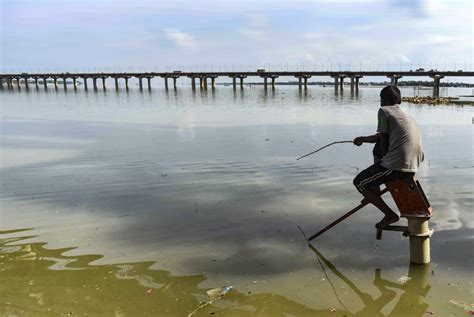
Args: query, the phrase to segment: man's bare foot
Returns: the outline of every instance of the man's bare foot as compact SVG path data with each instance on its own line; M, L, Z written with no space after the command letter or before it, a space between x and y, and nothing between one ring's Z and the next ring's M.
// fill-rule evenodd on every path
M390 216L385 216L380 222L375 225L376 228L378 229L382 229L390 225L391 224L396 222L399 221L399 217L395 214L394 214Z

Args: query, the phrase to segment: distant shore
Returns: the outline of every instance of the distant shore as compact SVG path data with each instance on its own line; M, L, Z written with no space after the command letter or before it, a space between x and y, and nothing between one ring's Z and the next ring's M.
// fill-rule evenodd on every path
M405 87L420 87L433 88L433 81L399 81L396 86ZM445 83L441 82L439 87L451 87L470 88L474 88L474 84L469 83L457 82L452 83L446 82ZM372 86L385 86L390 84L390 82L359 82L359 86L369 87ZM317 86L334 86L334 82L308 82L308 85ZM275 85L299 85L299 81L288 81L286 82L275 82ZM251 86L256 85L254 86L264 85L264 82L248 82L243 85ZM231 86L233 83L215 83L218 85ZM344 85L346 86L350 86L350 82L345 82Z

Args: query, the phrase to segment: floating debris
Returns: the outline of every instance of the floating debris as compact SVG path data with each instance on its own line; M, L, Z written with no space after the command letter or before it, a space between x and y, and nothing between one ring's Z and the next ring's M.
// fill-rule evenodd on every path
M187 315L190 317L194 315L198 311L203 308L224 297L233 287L234 286L225 286L223 287L217 288L209 290L206 292L207 296L211 299L207 302L200 302L200 303L197 308Z
M145 294L148 295L152 294L153 290L152 288L148 288L147 290L146 288Z
M450 299L450 303L454 305L467 311L471 311L474 310L474 304L470 304L465 302L461 300L456 300L452 299L451 301Z
M399 282L404 284L411 280L411 277L404 275L402 276L398 279L398 283Z
M444 104L442 105L453 104L461 104L474 105L474 101L459 100L459 98L457 97L440 97L420 96L417 96L413 97L402 97L402 102L407 102L415 104L422 104L437 105Z
M233 287L234 286L225 286L223 287L217 288L209 290L206 293L211 300L216 299L220 297L222 297L230 291Z

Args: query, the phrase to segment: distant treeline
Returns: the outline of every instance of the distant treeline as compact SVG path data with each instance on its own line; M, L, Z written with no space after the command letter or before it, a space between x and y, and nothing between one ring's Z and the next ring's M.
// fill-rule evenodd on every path
M397 85L400 86L411 86L429 87L433 87L434 81L399 81ZM469 83L455 82L445 82L441 81L440 84L441 87L474 87L474 84ZM391 84L388 80L383 82L359 82L359 86L383 86ZM333 81L320 81L316 82L308 82L308 85L331 86L335 85ZM275 85L298 85L298 81L289 81L287 82L276 82ZM264 85L264 82L248 82L244 85ZM346 79L344 83L346 85L350 85L350 81ZM232 85L229 83L219 83L219 85Z

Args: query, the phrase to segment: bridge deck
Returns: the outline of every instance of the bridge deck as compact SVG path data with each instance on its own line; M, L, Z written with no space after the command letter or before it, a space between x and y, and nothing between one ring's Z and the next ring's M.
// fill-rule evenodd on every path
M118 72L96 73L8 73L0 74L0 77L26 78L43 77L56 77L60 78L77 77L97 78L110 77L135 77L139 78L154 77L200 77L223 76L229 77L252 76L260 77L283 76L293 77L306 76L342 76L346 77L369 76L391 76L414 77L431 77L435 76L452 77L474 77L474 71L409 71L277 71L253 72L225 71L223 72Z

